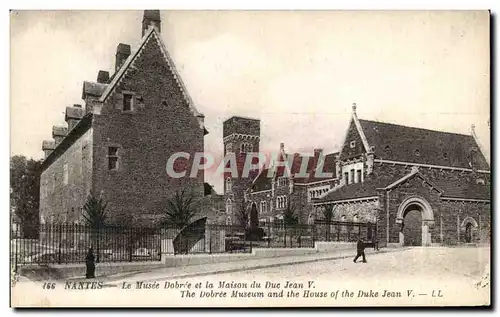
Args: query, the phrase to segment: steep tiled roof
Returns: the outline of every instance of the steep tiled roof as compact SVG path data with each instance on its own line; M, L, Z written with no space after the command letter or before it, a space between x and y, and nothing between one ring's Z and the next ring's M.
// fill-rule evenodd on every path
M436 182L444 192L441 196L448 198L477 199L490 200L491 195L491 191L490 186L478 184L470 182L457 182L451 183L443 180L443 181Z
M470 153L473 148L477 151L475 162L477 169L484 170L489 170L488 164L475 141L473 136L460 134L437 131L366 120L359 120L370 147L374 147L375 158L397 161L463 168L470 168Z
M308 158L307 168L306 173L309 174L308 177L294 177L294 182L303 184L318 181L325 180L325 178L320 177L316 177L315 172L319 157L294 155L291 167L291 174L294 175L300 172L302 162L304 158ZM271 183L273 178L268 177L269 169L268 167L262 171L254 182L252 188L255 191L270 190L272 187ZM325 161L322 170L323 173L332 173L334 179L336 172L335 156L339 153L333 153L325 155ZM285 173L285 166L280 166L276 168L275 177L282 177Z
M341 186L321 198L314 200L314 202L342 201L347 200L377 196L377 189L385 188L399 180L403 180L403 184L406 180L404 178L410 179L406 176L413 176L409 174L405 176L382 176L366 178L365 182ZM452 182L448 179L434 180L431 182L436 185L441 193L441 197L450 198L475 199L479 199L490 200L490 190L489 186L476 184L472 178Z

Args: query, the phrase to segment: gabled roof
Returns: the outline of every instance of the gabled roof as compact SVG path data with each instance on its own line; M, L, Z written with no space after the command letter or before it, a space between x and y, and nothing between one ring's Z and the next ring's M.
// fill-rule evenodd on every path
M189 106L189 108L193 115L197 117L200 127L205 129L203 121L204 116L196 108L176 68L174 63L169 54L161 38L154 27L150 27L146 34L143 37L138 47L133 54L129 55L129 56L117 72L112 77L109 83L101 95L99 99L100 102L105 102L108 97L109 96L139 55L142 50L146 45L145 45L150 39L155 38L159 44L162 52L169 67L172 72L174 77L180 86L183 94Z
M295 183L305 184L317 181L321 181L329 178L317 177L315 172L318 165L318 157L310 156L304 156L293 154L293 159L290 168L291 175L294 175L294 180ZM277 166L273 177L268 177L269 169L273 168L266 168L261 171L253 183L252 187L253 191L257 191L268 190L272 188L272 180L282 176L290 176L290 174L285 175L286 166ZM336 169L335 158L338 153L330 153L325 156L323 167L321 171L324 173L330 173L334 175L331 179L336 178ZM295 176L295 174L299 173L302 165L302 161L306 158L308 159L306 172L309 176L305 177ZM280 157L278 160L283 162L283 158Z
M429 184L444 198L477 199L490 200L490 187L486 185L475 184L475 178L465 178L454 181L444 178L431 181L422 173L416 169L411 172L403 176L380 176L374 175L364 180L364 182L340 186L334 189L322 197L313 200L314 203L342 201L362 198L373 197L378 195L379 190L389 190L402 184L414 177L419 177Z
M462 168L471 168L470 163L471 150L476 150L475 167L480 170L489 170L489 167L473 136L418 128L380 122L359 119L359 122L367 139L369 146L374 148L375 157L381 159L396 161Z

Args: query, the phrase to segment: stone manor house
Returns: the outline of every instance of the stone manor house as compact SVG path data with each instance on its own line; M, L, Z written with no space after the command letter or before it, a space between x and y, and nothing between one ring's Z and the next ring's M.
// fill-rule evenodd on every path
M470 135L443 132L359 119L354 104L351 120L339 153L329 153L320 158L321 149L315 150L313 156L309 157L307 167L308 177L293 177L299 170L304 156L285 153L283 143L280 147L280 160L293 156L289 165L289 174L284 173L284 167L277 168L273 176L268 178L268 167L245 179L225 178L224 197L226 203L227 223L234 223L241 201L252 210L250 217L257 217L260 224L283 222L283 213L289 200L295 207L296 215L301 223L313 224L316 220L322 220L324 208L333 208L333 220L353 222L370 222L377 225L378 240L383 245L422 245L488 242L490 237L491 211L490 191L491 181L489 165L485 158L484 151L477 139L473 127ZM238 157L249 151L258 151L260 136L260 122L253 119L234 117L224 122L224 138L225 152L234 151ZM329 178L314 178L317 167L333 176Z
M204 126L204 116L198 112L191 99L160 36L161 28L160 14L158 10L145 10L142 24L142 38L136 50L132 53L130 45L121 43L117 45L115 68L111 76L107 71L99 71L96 82L84 81L82 88L83 106L77 105L66 108L65 119L68 126L54 126L52 132L53 140L44 141L42 146L45 156L42 169L40 189L40 223L56 222L73 223L81 220L81 209L88 195L103 196L108 203L108 214L112 222L132 221L132 223L143 220L147 222L154 219L177 189L184 188L198 196L204 196L204 177L202 172L196 178L169 178L166 172L166 164L169 157L176 152L186 152L192 154L204 151L204 136L207 132ZM184 165L190 170L191 161L184 161Z

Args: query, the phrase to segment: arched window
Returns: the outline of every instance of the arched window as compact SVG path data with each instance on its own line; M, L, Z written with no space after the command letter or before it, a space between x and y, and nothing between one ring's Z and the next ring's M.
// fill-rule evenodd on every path
M315 220L314 217L314 213L310 213L312 214L309 214L308 221L308 225L313 225Z
M353 222L359 222L359 218L357 214L356 213L353 217Z
M264 213L268 212L267 211L267 206L266 201L261 201L260 204L260 210L261 214Z
M229 216L230 215L232 214L232 203L231 199L227 199L226 204L226 212Z
M232 189L232 181L230 177L229 176L226 180L226 192L230 192Z

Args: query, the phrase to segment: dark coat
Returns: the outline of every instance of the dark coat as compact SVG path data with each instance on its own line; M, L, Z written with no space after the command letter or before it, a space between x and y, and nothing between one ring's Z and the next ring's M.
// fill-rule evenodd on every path
M358 241L357 244L357 251L359 252L363 252L365 247L365 245L362 241Z
M90 264L91 263L93 264L95 260L94 253L93 255L93 250L91 249L90 248L87 254L85 259L86 261L86 262Z

